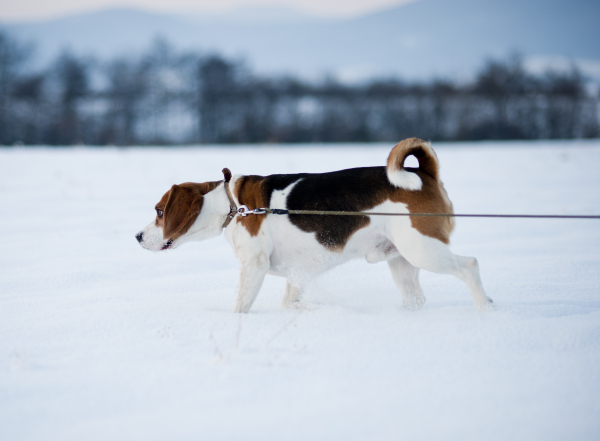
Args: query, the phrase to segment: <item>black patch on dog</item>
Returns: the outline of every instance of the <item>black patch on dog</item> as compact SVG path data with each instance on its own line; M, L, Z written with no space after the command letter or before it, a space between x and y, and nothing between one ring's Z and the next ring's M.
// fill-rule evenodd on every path
M388 180L385 167L370 167L366 168L356 168L320 174L271 175L266 177L263 185L264 199L270 203L271 195L274 190L283 190L291 184L301 179L294 187L287 198L286 207L269 207L273 208L284 208L295 210L358 211L370 209L383 202L394 189ZM289 215L289 221L304 232L314 232L319 243L330 249L341 249L355 231L368 225L370 221L368 216Z
M307 210L343 211L361 211L370 209L382 202L381 189L392 189L388 180L385 167L370 167L344 170L330 173L308 175L293 188L286 201L288 209ZM289 215L289 219L292 223L305 232L315 232L318 242L329 249L336 249L343 248L351 235L359 229L367 226L371 222L368 216Z

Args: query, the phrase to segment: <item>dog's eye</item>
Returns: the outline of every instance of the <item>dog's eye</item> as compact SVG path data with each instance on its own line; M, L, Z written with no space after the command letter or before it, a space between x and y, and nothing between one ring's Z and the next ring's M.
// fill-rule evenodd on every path
M162 218L163 216L163 211L161 210L157 210L157 214L158 218Z

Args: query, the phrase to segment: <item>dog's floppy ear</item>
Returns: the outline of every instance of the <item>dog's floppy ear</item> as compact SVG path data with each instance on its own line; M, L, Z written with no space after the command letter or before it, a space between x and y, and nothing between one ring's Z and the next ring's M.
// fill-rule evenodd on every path
M200 212L203 202L203 196L197 189L186 186L177 185L173 185L164 212L163 236L166 240L168 238L174 239L184 234L192 225Z

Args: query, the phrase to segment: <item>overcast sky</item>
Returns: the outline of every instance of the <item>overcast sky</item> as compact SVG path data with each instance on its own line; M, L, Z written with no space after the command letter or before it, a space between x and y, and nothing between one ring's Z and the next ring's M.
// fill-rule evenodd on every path
M412 0L272 0L265 2L258 0L219 0L217 5L215 0L162 0L0 0L0 20L30 20L52 18L67 14L84 12L113 7L130 7L158 11L182 12L191 11L199 11L216 12L243 7L254 6L286 6L296 8L316 15L327 16L347 17L381 9L397 4L405 3Z

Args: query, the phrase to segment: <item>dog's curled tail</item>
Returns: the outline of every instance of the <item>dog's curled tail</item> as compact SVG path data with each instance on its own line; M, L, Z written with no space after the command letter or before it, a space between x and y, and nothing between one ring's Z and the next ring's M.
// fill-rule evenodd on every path
M387 165L387 175L388 179L394 186L409 190L420 190L422 186L422 181L418 174L408 171L404 167L404 162L407 156L414 155L419 163L419 169L437 181L439 174L439 163L436 155L433 149L429 143L417 138L409 138L397 144L392 150L388 158Z

